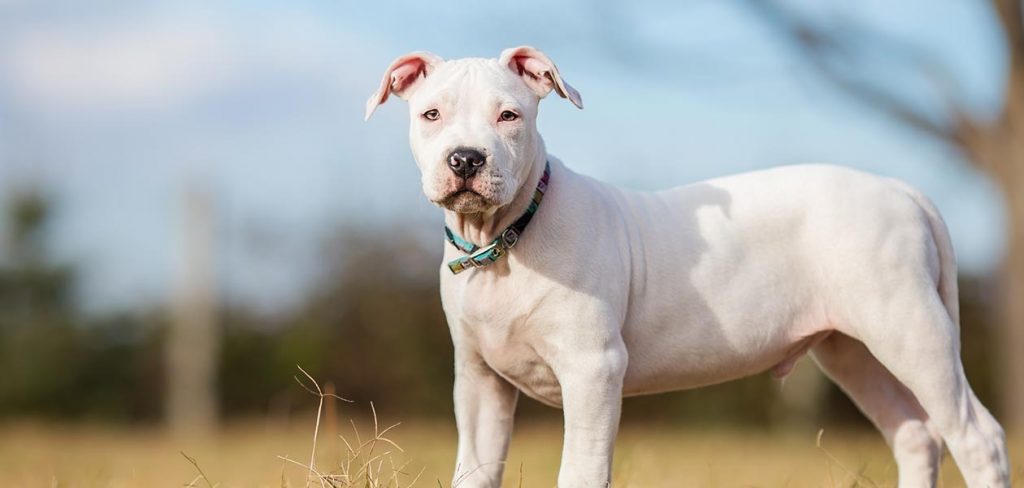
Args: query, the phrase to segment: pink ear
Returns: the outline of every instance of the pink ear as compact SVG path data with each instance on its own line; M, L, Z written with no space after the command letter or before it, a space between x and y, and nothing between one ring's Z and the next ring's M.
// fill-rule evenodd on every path
M579 108L583 108L582 99L579 93L561 77L554 63L542 52L530 46L521 46L504 50L499 57L499 63L507 66L522 78L527 85L540 97L545 97L553 88L562 98L566 98Z
M419 82L445 60L429 52L415 52L397 58L388 68L383 75L379 88L368 100L366 104L365 120L368 120L378 106L386 101L392 92L401 98L406 99L410 96Z

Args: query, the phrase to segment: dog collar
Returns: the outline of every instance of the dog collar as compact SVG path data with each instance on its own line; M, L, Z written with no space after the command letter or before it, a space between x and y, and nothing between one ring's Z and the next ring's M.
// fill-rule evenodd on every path
M544 171L531 200L525 212L488 245L481 247L465 240L445 226L446 239L454 246L469 255L448 262L448 266L454 275L471 268L480 268L491 264L498 260L514 247L536 212L547 188L550 175L550 163L546 162Z

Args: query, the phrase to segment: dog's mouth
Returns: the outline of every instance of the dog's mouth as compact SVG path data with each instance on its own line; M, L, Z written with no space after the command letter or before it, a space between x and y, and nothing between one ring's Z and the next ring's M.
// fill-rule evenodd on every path
M441 207L460 213L467 214L484 212L490 207L490 203L488 199L482 195L468 188L462 188L450 194L437 202Z

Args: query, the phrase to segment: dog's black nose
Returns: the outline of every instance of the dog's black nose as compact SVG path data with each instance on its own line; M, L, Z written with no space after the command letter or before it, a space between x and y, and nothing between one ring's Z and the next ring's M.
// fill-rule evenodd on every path
M479 151L472 149L459 148L452 152L448 157L447 163L452 171L461 178L468 178L475 174L478 169L485 163L485 156Z

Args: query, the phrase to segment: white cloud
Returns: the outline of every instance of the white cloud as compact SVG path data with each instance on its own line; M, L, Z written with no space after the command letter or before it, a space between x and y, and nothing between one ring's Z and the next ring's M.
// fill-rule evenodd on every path
M292 73L308 79L318 79L337 84L340 91L370 92L376 81L353 75L364 74L386 65L385 58L366 38L339 28L307 8L292 7L236 12L188 4L167 9L152 8L70 21L46 17L29 24L19 25L4 34L0 49L0 82L30 110L83 111L159 110L201 100L204 95L257 79Z
M230 55L232 42L228 32L212 20L207 11L195 10L174 15L125 16L94 21L72 26L57 24L34 24L8 36L7 46L0 54L8 83L20 94L36 104L66 108L111 108L150 109L166 107L199 95L230 80L236 68Z

